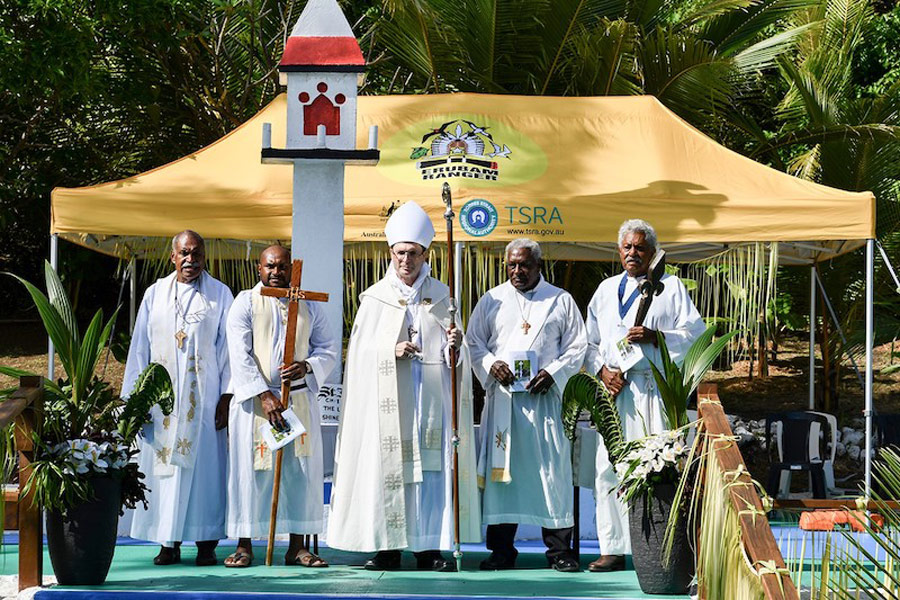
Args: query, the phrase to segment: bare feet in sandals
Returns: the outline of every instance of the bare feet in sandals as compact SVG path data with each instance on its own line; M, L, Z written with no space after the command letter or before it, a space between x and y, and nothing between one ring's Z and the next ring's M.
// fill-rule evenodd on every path
M322 568L330 566L325 560L318 556L312 553L307 549L301 549L295 553L286 553L284 561L285 565L290 566L300 566L312 568Z
M244 568L248 567L252 564L253 558L252 546L250 540L241 538L239 541L235 552L227 557L224 561L224 566L231 568Z
M253 556L244 552L238 551L228 556L224 561L224 566L231 568L243 568L248 567L252 564Z

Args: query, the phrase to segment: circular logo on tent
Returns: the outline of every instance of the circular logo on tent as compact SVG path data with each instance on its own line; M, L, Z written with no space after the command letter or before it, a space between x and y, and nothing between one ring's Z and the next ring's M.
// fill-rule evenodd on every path
M498 213L495 207L489 201L482 199L473 199L466 203L462 208L459 215L460 224L462 228L467 234L478 237L487 235L493 231L497 225L498 221Z

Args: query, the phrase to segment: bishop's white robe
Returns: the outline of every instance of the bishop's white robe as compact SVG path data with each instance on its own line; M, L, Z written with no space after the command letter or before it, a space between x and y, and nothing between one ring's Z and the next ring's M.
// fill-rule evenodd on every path
M452 549L453 529L450 368L446 330L449 326L449 291L446 285L428 276L427 263L420 277L404 298L393 272L363 292L348 347L341 414L335 454L334 480L327 536L328 546L342 550L367 552L394 549L416 551ZM459 464L461 541L480 542L480 517L475 468L475 447L469 362L464 348L457 371L459 400ZM422 351L420 359L396 359L395 348L399 342L412 340Z
M466 340L472 357L473 367L487 394L481 422L482 443L479 458L479 484L483 483L483 524L521 523L556 529L574 525L571 445L564 431L561 415L561 397L568 379L581 369L586 350L585 330L581 314L571 295L541 279L537 286L525 294L519 292L508 282L489 290L479 301L470 319ZM544 370L553 377L554 383L547 393L511 392L490 374L491 366L499 359L509 364L509 352L534 350L538 362L535 371ZM523 319L531 326L526 334L522 327Z
M253 537L261 538L268 535L274 477L273 454L260 439L258 428L265 418L258 395L267 390L281 398L280 376L286 331L287 299L262 296L260 283L253 288L239 293L228 315L227 330L234 394L229 411L227 535L232 538ZM292 383L295 388L306 384L306 388L291 393L292 407L306 429L305 436L284 447L276 533L317 534L322 532L324 524L324 493L322 441L319 408L316 399L320 382L324 382L339 360L340 342L331 335L325 313L320 303L300 301L298 308L297 337L294 360L307 362L312 370L301 380ZM309 451L301 452L295 446L302 443ZM257 347L267 342L267 351Z
M229 288L205 272L191 284L177 283L175 272L150 286L145 293L138 312L123 379L122 394L126 397L133 388L137 378L151 361L165 366L172 380L176 395L175 408L172 415L164 417L157 406L152 412L153 422L145 427L139 446L139 467L146 477L148 509L136 508L132 522L131 537L148 540L167 545L184 540L204 541L225 538L225 498L226 431L215 431L215 410L220 397L229 390L230 374L225 329L226 314L234 299ZM178 348L175 335L180 329L186 333L182 348Z
M614 346L633 324L640 301L639 297L628 307L624 318L620 316L619 289L624 277L625 283L621 304L625 306L639 282L623 273L602 281L589 304L586 325L589 345L585 366L588 373L597 374L604 365L610 368L618 368L618 355ZM648 360L660 367L660 351L652 344L647 343L639 345L645 356L625 374L626 384L616 399L626 441L663 431L666 427L662 401L657 390ZM663 332L672 359L680 364L693 341L704 331L705 326L683 283L676 276L664 275L664 291L654 298L643 325L650 329ZM602 554L630 554L630 542L626 507L616 496L618 481L614 467L609 461L606 449L601 438L598 442L595 488L598 540Z

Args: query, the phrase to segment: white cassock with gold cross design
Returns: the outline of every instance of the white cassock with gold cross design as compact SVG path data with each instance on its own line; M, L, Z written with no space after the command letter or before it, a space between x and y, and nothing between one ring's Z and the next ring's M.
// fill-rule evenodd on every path
M200 541L225 538L225 495L226 433L215 429L215 410L219 399L230 387L230 374L224 321L234 298L227 287L204 271L193 283L179 283L174 273L150 286L145 293L137 316L123 379L122 393L127 397L139 375L150 362L161 363L167 370L172 380L176 398L173 414L164 417L156 406L152 412L153 420L144 430L140 444L139 465L148 488L148 509L137 508L132 523L131 536L164 544L185 540Z

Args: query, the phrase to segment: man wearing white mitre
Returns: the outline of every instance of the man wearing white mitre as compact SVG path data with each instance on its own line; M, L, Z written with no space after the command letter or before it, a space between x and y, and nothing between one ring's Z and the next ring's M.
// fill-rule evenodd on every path
M557 571L572 572L581 569L570 546L574 522L572 472L570 443L564 432L561 413L563 391L569 378L581 369L586 350L585 330L581 314L571 295L545 281L541 274L541 248L536 242L522 237L509 243L506 249L507 282L490 290L479 300L470 319L466 340L472 357L473 367L487 394L481 422L482 436L479 459L479 484L483 485L483 522L487 525L486 542L491 554L481 565L482 570L513 569L518 552L513 546L518 523L541 526L549 563Z
M229 413L229 450L227 532L229 537L238 539L236 551L225 559L225 567L249 567L253 559L252 538L266 537L269 531L274 480L274 454L263 438L259 428L270 425L278 430L288 429L281 400L281 382L291 381L290 409L306 431L283 448L283 453L276 534L290 533L289 545L284 558L285 565L311 567L327 567L326 561L310 552L303 541L303 535L322 533L324 526L323 452L319 408L316 399L320 382L324 382L339 360L340 342L332 335L321 303L298 300L294 354L285 368L283 357L288 321L288 299L263 296L262 286L285 288L290 286L292 268L291 253L281 245L267 247L260 255L258 266L260 281L254 288L239 293L228 315L227 329L234 394Z
M184 539L197 541L196 565L201 566L216 565L215 546L225 535L225 491L226 433L230 375L225 329L226 315L234 299L228 287L207 273L204 240L195 232L186 230L173 237L171 258L176 271L151 285L144 294L137 317L128 355L121 393L127 397L141 372L151 361L163 365L170 375L175 393L175 405L172 413L165 417L156 405L151 412L152 420L144 429L140 444L139 467L146 477L148 510L135 510L131 531L131 537L159 542L162 546L153 564L165 565L181 562L180 545Z
M461 541L480 541L480 516L476 480L470 368L460 329L450 321L449 287L431 277L426 253L435 231L424 209L410 200L395 211L384 227L392 259L386 276L361 294L361 304L353 325L347 355L343 397L335 458L334 483L327 539L329 547L358 552L378 552L364 564L368 570L399 570L402 550L414 551L418 570L456 571L455 563L439 552L453 548L454 520L452 494L452 447L450 346L461 350L457 369L459 401L459 465Z
M624 272L602 281L589 304L586 324L589 346L585 364L586 370L598 377L616 398L625 439L634 440L665 430L663 405L648 360L660 366L660 357L657 345L657 331L662 332L673 360L680 363L693 342L704 331L705 326L684 285L677 276L663 275L664 290L655 297L642 325L634 326L640 294L639 285L645 278L658 245L656 232L650 224L640 219L624 221L618 232L618 249ZM596 572L623 570L625 565L624 555L630 552L630 541L626 506L617 497L618 480L614 465L610 464L605 446L601 439L598 444L595 487L597 528L601 556L589 565L589 570ZM625 372L620 368L617 343L624 338L640 347L644 356Z

